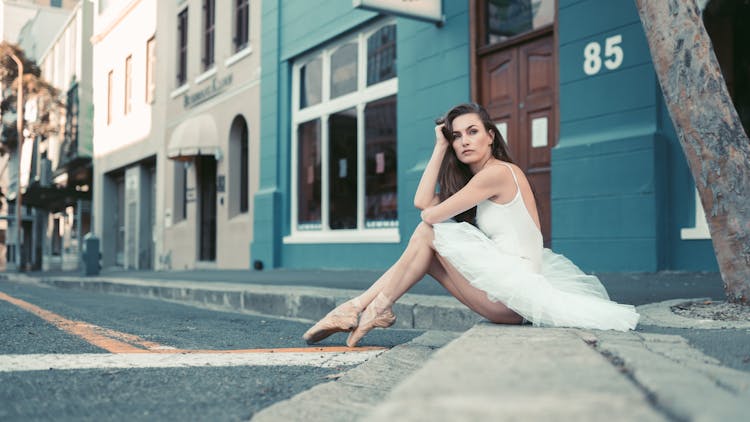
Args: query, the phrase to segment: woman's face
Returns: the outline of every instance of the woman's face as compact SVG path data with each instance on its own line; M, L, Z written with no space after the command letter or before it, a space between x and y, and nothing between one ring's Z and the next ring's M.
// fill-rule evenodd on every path
M477 114L472 113L458 116L452 121L453 137L452 146L457 158L463 163L468 165L477 164L483 164L492 154L492 149L493 137L492 133L487 131L480 118Z

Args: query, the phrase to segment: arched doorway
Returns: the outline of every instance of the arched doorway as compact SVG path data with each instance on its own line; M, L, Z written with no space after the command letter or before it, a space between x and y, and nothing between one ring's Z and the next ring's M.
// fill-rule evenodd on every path
M230 211L231 215L239 214L248 212L249 206L249 150L248 127L245 118L241 115L237 115L234 119L230 128L229 141L229 167Z

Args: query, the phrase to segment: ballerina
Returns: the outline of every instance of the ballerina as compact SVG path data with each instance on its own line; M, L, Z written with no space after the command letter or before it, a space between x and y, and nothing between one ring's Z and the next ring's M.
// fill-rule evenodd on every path
M346 344L353 348L365 334L376 327L388 328L396 321L391 305L428 273L462 303L491 322L501 324L520 324L527 321L538 326L625 330L634 329L639 318L633 306L612 302L597 277L586 274L563 256L544 248L535 198L523 171L513 163L500 133L483 107L471 103L455 106L436 122L434 149L416 190L414 204L421 212L421 219L401 257L365 292L335 308L302 336L311 345L337 332L350 332Z

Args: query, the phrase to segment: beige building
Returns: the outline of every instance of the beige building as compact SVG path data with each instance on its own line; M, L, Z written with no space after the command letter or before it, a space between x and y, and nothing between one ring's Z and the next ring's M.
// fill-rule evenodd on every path
M229 2L212 0L186 0L167 3L160 23L164 52L158 56L166 59L166 84L169 89L166 107L166 155L170 160L165 166L164 241L160 267L168 269L209 268L249 268L253 207L251 200L258 185L260 61L260 2L243 0Z
M133 0L125 2L98 2L92 41L94 45L94 231L101 239L103 265L137 269L250 268L249 248L252 237L252 198L257 185L259 93L260 2L241 1L191 0L160 2L149 0Z
M156 68L155 52L162 40L156 36L158 7L165 3L152 0L132 0L128 1L98 1L95 6L93 35L91 39L93 46L94 154L94 169L93 220L94 232L101 240L102 263L104 267L113 266L137 269L152 269L158 252L160 233L158 211L163 207L162 196L157 195L159 176L164 174L163 135L163 113L164 95L159 95Z
M79 269L83 236L91 231L91 175L93 131L91 116L93 111L92 92L92 49L89 40L92 34L93 13L94 5L86 0L77 4L52 42L38 59L43 78L58 89L65 106L61 115L52 115L59 128L58 132L38 141L39 162L48 163L49 171L37 169L38 183L28 188L26 203L35 203L40 217L40 235L43 270L70 270Z

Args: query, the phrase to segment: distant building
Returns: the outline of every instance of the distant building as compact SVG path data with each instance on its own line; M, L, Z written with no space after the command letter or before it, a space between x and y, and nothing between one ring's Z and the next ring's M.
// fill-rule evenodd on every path
M93 47L93 135L94 169L93 219L94 233L100 238L103 267L116 266L138 269L152 269L157 252L161 223L160 214L162 195L157 195L158 177L163 174L164 157L163 138L163 115L164 95L159 95L156 74L156 49L161 48L162 36L157 34L157 17L159 8L166 2L145 1L115 2L99 0L95 6L92 41Z
M41 222L45 217L45 212L36 210L32 204L25 204L22 211L22 232L21 249L17 249L16 230L12 222L15 216L15 200L18 183L18 159L15 148L9 148L4 144L1 149L6 153L0 160L0 191L4 192L0 205L0 214L3 218L0 222L0 269L12 269L16 267L16 252L20 253L20 262L23 269L42 269L42 259ZM0 41L6 41L19 45L29 59L38 61L41 55L53 41L79 1L67 0L63 1L21 0L1 0L0 5ZM42 160L24 160L22 191L28 187L30 182L38 181L39 173L32 173L32 164L35 170L41 168ZM29 138L27 147L29 154L41 157L36 138ZM9 204L5 197L13 199ZM2 87L3 91L9 87Z
M207 268L226 268L245 269L250 267L250 244L253 238L254 195L257 190L260 161L260 73L261 51L260 30L261 2L246 0L228 2L216 0L187 0L167 3L161 23L165 29L160 57L164 57L166 96L166 149L164 205L164 241L161 264L166 269Z
M42 269L47 270L79 270L83 236L91 231L92 160L93 156L92 46L89 40L92 34L94 5L90 2L85 1L78 4L53 42L41 56L39 60L43 78L59 89L64 105L64 113L58 117L59 133L40 141L40 161L44 166L38 172L38 182L29 188L25 201L36 206L40 212L44 211L46 215L40 227L39 237L42 241Z
M249 246L252 239L253 196L256 190L259 159L259 124L260 2L246 1L185 0L176 2L99 2L93 37L94 49L94 228L102 243L103 265L137 269L246 268L250 266Z

